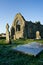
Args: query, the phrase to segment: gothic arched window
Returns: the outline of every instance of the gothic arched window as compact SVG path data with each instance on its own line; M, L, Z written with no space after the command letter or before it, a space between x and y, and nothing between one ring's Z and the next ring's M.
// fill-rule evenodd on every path
M18 20L16 24L16 31L20 31L20 21Z

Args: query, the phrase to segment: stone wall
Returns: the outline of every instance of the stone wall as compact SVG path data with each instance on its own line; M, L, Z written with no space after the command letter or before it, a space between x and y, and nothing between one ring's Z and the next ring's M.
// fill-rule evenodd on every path
M22 17L21 14L17 14L15 17L14 21L12 25L13 26L15 30L14 39L24 38L23 37L24 29L25 25L25 22ZM17 25L20 25L20 30L17 31L17 26L16 28L17 24L18 21L21 23Z
M37 23L32 23L31 21L26 21L22 15L19 13L15 16L13 23L12 23L11 29L12 29L13 26L15 32L12 33L12 30L10 30L10 35L11 33L14 34L10 36L13 36L14 41L15 39L19 39L19 38L30 38L31 39L32 38L33 39L34 38L35 39L36 38L36 31L39 31L42 39L43 38L43 25L40 24L40 22ZM17 26L17 23L19 21L20 23L19 23L21 25ZM18 30L19 27L19 30Z

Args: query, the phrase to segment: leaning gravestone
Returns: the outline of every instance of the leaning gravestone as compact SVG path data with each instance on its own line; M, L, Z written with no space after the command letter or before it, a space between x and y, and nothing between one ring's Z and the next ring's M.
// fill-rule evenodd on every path
M36 31L36 39L41 39L40 32L38 31Z
M8 22L6 25L6 43L10 43L10 38L9 27Z

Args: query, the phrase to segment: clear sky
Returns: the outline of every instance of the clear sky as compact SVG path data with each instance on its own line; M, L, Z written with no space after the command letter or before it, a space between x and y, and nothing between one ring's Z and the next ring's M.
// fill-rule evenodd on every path
M42 25L43 23L43 0L0 0L0 33L4 33L6 29L6 24L7 22L10 26L10 28L16 14L20 12L28 22L30 20L34 22L36 21L40 21Z

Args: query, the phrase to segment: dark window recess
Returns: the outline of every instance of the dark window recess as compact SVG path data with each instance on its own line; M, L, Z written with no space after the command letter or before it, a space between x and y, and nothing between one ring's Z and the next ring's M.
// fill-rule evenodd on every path
M13 39L15 34L15 30L12 26L11 33L11 38Z
M20 25L16 25L16 31L20 31Z

